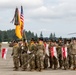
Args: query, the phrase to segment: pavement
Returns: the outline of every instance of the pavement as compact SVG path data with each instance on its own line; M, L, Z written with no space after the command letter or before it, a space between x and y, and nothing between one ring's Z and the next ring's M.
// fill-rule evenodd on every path
M76 75L76 69L75 71L71 70L63 70L57 69L59 70L55 70L49 69L41 71L43 72L32 71L34 72L26 71L20 71L22 70L17 71L13 71L13 60L11 55L12 49L12 47L9 47L8 44L2 44L2 48L7 48L8 49L7 56L6 60L2 59L1 56L1 51L0 54L0 75Z

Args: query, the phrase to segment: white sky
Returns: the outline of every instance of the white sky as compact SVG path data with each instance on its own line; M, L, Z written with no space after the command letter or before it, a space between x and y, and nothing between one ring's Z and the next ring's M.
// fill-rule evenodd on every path
M24 14L25 22L24 29L28 31L28 30L33 31L33 32L38 34L39 36L41 31L42 31L43 35L43 36L47 36L47 37L49 36L51 32L56 34L57 38L58 36L67 37L75 37L76 35L76 34L72 35L68 35L69 33L76 32L76 0L0 0L0 30L16 29L15 28L15 26L9 22L12 20L12 19L14 15L15 8L18 7L20 10L20 6L22 5L24 9Z

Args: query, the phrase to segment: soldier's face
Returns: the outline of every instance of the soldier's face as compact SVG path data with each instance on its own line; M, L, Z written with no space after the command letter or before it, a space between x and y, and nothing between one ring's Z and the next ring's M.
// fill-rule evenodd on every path
M76 40L73 40L73 43L76 43Z

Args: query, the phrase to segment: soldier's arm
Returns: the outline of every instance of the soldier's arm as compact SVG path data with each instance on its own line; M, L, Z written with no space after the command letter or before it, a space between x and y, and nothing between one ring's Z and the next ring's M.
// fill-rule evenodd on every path
M43 52L44 56L46 53L45 52L45 48L43 44Z
M18 46L18 56L20 56L20 48Z

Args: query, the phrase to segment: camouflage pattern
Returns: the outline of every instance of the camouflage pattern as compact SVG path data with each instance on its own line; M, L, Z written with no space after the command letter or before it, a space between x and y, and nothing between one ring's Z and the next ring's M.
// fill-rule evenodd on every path
M58 60L54 55L52 58L50 48L52 47L56 47L56 51L57 49L57 44L54 40L54 42L51 42L49 46L50 58L50 68L53 68L54 65L54 69L57 69L58 65Z
M13 57L14 66L15 70L18 70L19 66L19 47L17 43L15 43L13 47L12 53Z
M21 57L22 69L23 70L27 69L27 62L28 58L27 60L28 56L27 54L28 48L28 47L26 43L24 41L23 44L21 46Z
M59 64L59 68L61 69L63 65L62 55L62 51L61 48L63 45L62 41L59 41L57 49L58 58Z
M53 47L53 42L51 40L48 48L49 50L49 56L50 68L54 67L53 66L53 60L52 60L50 48Z
M44 60L45 52L45 48L43 42L42 43L38 43L37 48L36 58L37 66L38 70L41 71L44 67Z
M69 70L72 66L72 57L71 53L72 47L72 40L69 44L68 49L68 62Z
M47 69L49 65L48 66L49 58L49 48L48 50L49 42L47 41L44 42L45 49L45 53L44 64L44 69Z
M32 70L30 71L35 70L35 59L36 47L35 43L32 41L29 46L29 50L30 52L28 61L29 60L30 60L29 64L30 66L30 70Z
M58 67L58 55L57 57L53 57L54 67L54 69L57 69ZM55 42L57 41L55 41L53 46L56 47L56 52L57 50L58 44Z
M68 69L69 65L67 64L69 63L68 60L68 47L67 43L68 42L64 43L63 47L67 47L67 57L64 58L63 56L63 66L65 70Z
M70 45L71 49L71 55L73 67L73 69L76 69L76 40L73 40L73 43Z

